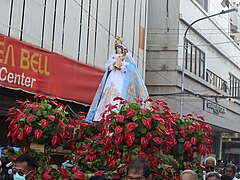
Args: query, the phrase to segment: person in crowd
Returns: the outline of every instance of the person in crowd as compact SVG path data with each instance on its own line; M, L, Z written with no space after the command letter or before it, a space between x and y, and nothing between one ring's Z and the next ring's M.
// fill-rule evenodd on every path
M232 180L232 178L230 176L226 175L222 175L221 178L221 180Z
M234 164L230 163L228 163L225 167L225 169L224 174L229 176L233 179L231 180L237 180L239 179L235 177L236 170L237 168Z
M26 179L27 180L35 180L35 174L36 168L35 161L31 156L27 155L24 154L19 156L14 163L13 170L12 168L13 175L13 179L16 180Z
M150 165L147 159L143 158L137 158L133 160L129 163L127 170L128 172L126 179L129 180L136 180L134 179L143 180L152 180L151 173Z
M211 173L207 173L206 176L206 180L221 180L221 175L220 177L219 173L215 172L209 172Z
M13 179L12 174L12 161L10 157L14 152L14 150L12 148L8 147L3 147L1 152L0 169L0 180L11 180Z
M196 172L195 172L191 170L185 170L181 173L180 178L180 180L198 180L198 176L197 176Z
M204 170L203 175L204 173L203 178L205 180L206 180L206 174L210 172L217 172L215 171L216 165L216 159L213 157L207 157L204 162Z
M88 179L90 180L107 180L107 178L103 176L93 176Z

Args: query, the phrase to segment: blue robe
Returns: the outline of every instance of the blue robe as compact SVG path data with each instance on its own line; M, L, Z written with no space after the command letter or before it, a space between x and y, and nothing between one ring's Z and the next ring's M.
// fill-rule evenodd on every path
M126 59L126 64L124 73L124 79L122 85L123 85L121 94L116 94L119 96L131 102L135 102L133 98L141 98L145 101L149 96L147 89L143 80L132 58L127 54ZM104 88L107 82L111 76L110 74L114 72L111 68L107 67L107 69L104 75L97 91L90 108L86 118L86 122L93 123L93 121L99 121L102 119L97 119L96 120L95 115L98 110L99 103L104 100L107 96L103 96L103 91L105 91ZM113 81L117 83L119 82L117 81Z

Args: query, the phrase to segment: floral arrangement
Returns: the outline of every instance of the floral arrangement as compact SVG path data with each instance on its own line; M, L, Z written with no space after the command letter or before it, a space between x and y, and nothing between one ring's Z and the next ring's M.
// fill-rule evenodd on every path
M27 100L23 102L21 101L16 101L15 104L17 105L9 109L9 118L6 120L10 122L9 128L8 126L9 131L7 137L15 144L25 147L24 152L29 148L31 143L43 144L47 147L56 148L57 146L63 138L67 138L68 134L67 134L69 127L67 126L69 123L68 112L66 111L64 106L56 101L47 99L46 96L41 96L37 95L34 97L36 101L34 102Z
M56 101L50 100L43 96L42 97L36 96L36 102L27 101L23 102L18 101L15 107L10 109L8 121L10 121L8 136L13 143L17 143L23 146L23 152L32 154L34 157L38 157L39 162L46 162L38 165L37 173L37 179L86 179L94 175L103 175L109 178L116 179L124 179L126 176L126 168L128 163L135 157L143 157L148 158L154 179L159 179L159 177L166 179L179 179L180 172L186 169L193 169L201 178L203 169L199 163L199 157L210 153L212 142L211 128L203 121L203 117L193 114L189 114L185 117L182 117L178 114L171 113L170 109L166 101L157 99L156 104L146 108L146 104L152 103L151 99L144 101L137 99L131 103L119 97L114 98L120 105L108 105L103 113L101 122L94 124L89 124L82 120L83 116L79 119L72 119L68 114L64 106ZM34 152L29 149L29 144L33 142L47 145L54 149L63 139L68 143L72 153L67 155L69 160L75 166L71 169L65 168L53 164L49 155L45 153L41 154Z
M80 127L75 135L75 144L77 149L73 154L72 162L79 165L82 171L91 174L97 173L99 175L103 174L108 177L116 179L123 179L126 175L126 167L133 157L145 157L149 159L154 179L164 178L168 179L178 179L179 175L182 170L190 168L198 172L201 177L202 169L199 163L199 156L209 154L212 142L212 137L209 126L203 122L201 116L194 116L189 114L187 117L181 118L179 114L172 114L166 101L161 100L157 100L155 105L153 105L149 108L143 108L151 99L143 102L141 99L135 99L136 103L130 103L120 98L115 98L115 100L120 100L121 108L117 105L108 105L103 115L102 121L96 125L91 125L84 123L80 124ZM200 124L198 120L202 121Z

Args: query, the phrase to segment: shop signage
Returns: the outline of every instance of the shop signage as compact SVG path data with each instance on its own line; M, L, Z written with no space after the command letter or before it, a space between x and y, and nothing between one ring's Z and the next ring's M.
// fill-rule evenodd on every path
M45 50L40 48L0 34L0 86L19 89L30 92L47 94L48 95L65 99L72 100L85 104L91 104L92 100L103 75L103 71L63 56Z
M216 103L210 101L206 101L206 107L213 110L214 113L218 115L220 113L225 114L226 108Z

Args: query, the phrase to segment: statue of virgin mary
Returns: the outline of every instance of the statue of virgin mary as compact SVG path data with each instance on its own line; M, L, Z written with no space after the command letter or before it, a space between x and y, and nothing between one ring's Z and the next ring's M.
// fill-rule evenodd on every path
M115 51L113 52L105 65L106 71L99 86L92 103L86 118L86 122L92 123L100 121L102 118L102 114L108 104L117 104L118 102L112 100L116 97L122 97L130 102L134 102L134 98L141 98L145 100L149 97L147 89L141 76L137 68L133 59L126 48L123 46L121 38L117 37L115 41Z

